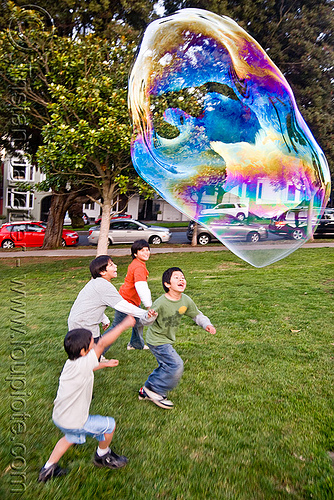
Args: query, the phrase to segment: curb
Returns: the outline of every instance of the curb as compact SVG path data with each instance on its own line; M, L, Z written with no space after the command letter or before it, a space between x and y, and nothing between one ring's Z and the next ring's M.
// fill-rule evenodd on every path
M46 257L96 257L96 247L91 247L86 249L67 249L45 250L41 249L35 250L24 250L20 251L0 250L0 259L10 258L14 259L19 258ZM151 248L151 254L168 253L181 253L215 251L230 251L226 246L199 246L193 247L189 245L189 247L171 247ZM118 256L130 256L132 250L130 248L108 248L108 255L117 257ZM306 243L299 248L334 248L334 242L328 242L324 243ZM262 245L262 249L277 248L279 248L279 244L269 245Z

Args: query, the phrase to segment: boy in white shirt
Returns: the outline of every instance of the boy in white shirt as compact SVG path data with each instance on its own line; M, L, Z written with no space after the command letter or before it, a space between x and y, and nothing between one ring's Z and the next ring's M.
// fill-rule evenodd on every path
M48 460L40 471L38 481L45 482L52 478L64 475L67 471L59 467L58 461L73 444L84 444L87 435L95 438L100 442L94 458L94 464L99 467L106 467L116 469L125 466L128 458L116 454L109 447L112 440L115 428L115 420L111 417L104 417L100 415L89 415L89 411L92 395L94 380L94 371L108 367L114 367L118 365L118 360L111 359L103 363L99 363L99 358L104 350L108 347L120 336L122 332L135 324L135 319L128 315L121 323L104 335L95 344L91 331L82 328L70 330L65 337L64 346L69 358L66 362L60 375L58 391L56 396L52 418L56 426L65 434L56 444Z

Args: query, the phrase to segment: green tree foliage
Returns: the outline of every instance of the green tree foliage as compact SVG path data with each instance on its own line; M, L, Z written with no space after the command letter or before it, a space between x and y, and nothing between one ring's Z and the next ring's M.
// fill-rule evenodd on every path
M77 38L60 37L53 33L43 31L35 21L34 27L14 40L4 31L0 37L0 73L3 84L1 90L3 99L12 115L21 116L26 128L32 127L42 131L42 141L35 157L39 165L47 176L46 182L40 187L53 189L54 194L45 242L46 247L57 245L61 237L61 228L59 222L76 196L86 193L91 197L102 196L103 201L102 212L101 234L98 253L106 253L109 218L112 200L116 199L118 194L141 193L152 196L153 192L135 173L131 164L130 151L131 127L127 107L127 78L135 47L134 41L114 33L113 42L93 34ZM10 92L15 88L22 99L13 105ZM20 9L14 9L14 14L20 15ZM13 133L10 127L8 131L10 139Z
M332 172L334 172L334 126L333 103L334 59L334 3L330 0L212 0L185 0L179 1L165 0L165 16L181 8L200 8L231 17L258 41L287 79L293 90L299 109L326 156Z
M114 21L127 25L135 29L140 30L144 29L154 14L153 8L156 0L57 0L57 2L50 0L36 0L32 3L25 0L16 0L13 2L0 2L0 29L7 29L11 16L11 11L10 6L25 7L29 6L36 11L40 8L45 10L49 14L53 21L55 27L59 36L68 36L73 37L77 35L85 35L93 32L99 35L104 35L108 32L110 23Z

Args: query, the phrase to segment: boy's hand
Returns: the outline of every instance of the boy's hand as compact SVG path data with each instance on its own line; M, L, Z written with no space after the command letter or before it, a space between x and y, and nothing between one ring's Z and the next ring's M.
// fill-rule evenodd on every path
M140 324L145 326L150 325L153 323L158 315L158 313L151 309L150 308L139 320Z
M115 359L110 359L108 360L103 362L104 367L114 367L118 366L119 362L119 360Z
M216 330L214 326L213 325L209 325L204 329L211 334L216 334Z
M108 324L102 324L102 327L104 331L107 330L110 325L110 323Z

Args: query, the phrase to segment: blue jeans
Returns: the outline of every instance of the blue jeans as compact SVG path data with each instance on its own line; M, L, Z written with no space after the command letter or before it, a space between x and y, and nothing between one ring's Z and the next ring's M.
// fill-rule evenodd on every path
M144 385L149 389L164 397L167 397L167 392L176 387L182 376L184 367L182 359L171 344L165 344L158 346L153 346L149 344L147 345L156 358L159 365L149 376Z
M132 334L130 342L130 345L136 349L143 349L144 345L143 332L143 325L140 323L138 318L136 318L136 323L132 329ZM119 323L128 315L119 311L115 310L115 314L113 322L111 326L107 331L119 324Z

